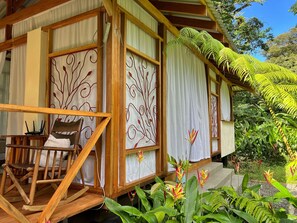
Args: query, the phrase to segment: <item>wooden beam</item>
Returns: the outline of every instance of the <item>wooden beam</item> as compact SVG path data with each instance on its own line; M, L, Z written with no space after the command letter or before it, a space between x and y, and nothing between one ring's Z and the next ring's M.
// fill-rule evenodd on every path
M49 221L51 217L65 193L68 189L73 180L84 163L92 149L95 145L97 141L105 129L111 118L109 117L101 121L101 122L96 128L84 147L79 155L67 173L64 179L59 186L39 217L38 219L38 223L45 223Z
M180 35L179 34L179 32L177 28L173 25L172 24L156 7L152 5L150 1L148 0L134 0L145 9L149 13L161 23L165 23L164 24L168 29L171 32L176 36Z
M161 11L164 12L173 12L187 14L191 14L201 16L207 16L206 6L205 5L201 5L186 3L169 2L155 1L151 1L153 5Z
M69 115L80 116L99 117L106 117L110 118L112 116L108 113L94 112L81 111L77 110L70 110L53 108L39 107L29 106L25 106L10 104L0 104L0 111L17 112L37 113L46 114L56 114Z
M183 26L194 27L200 29L216 30L217 27L216 22L212 21L203 20L199 19L185 18L184 17L172 16L169 15L165 17L175 25L178 26Z
M149 2L149 0L134 0L145 9L155 18L161 23L163 23L167 28L173 35L177 36L179 35L179 31L158 9ZM191 49L194 54L203 62L207 65L218 74L228 83L230 83L226 77L218 70L218 68L207 59L206 59L204 55L203 55L195 49L194 49L190 46L186 46L190 49ZM203 0L202 0L200 1L205 1Z
M88 19L99 15L100 12L104 10L102 6L101 8L94 9L77 15L71 17L61 21L59 21L55 23L42 27L43 32L44 31L48 31L50 29L56 29L76 23L80 22L80 21Z
M0 208L4 210L8 215L14 218L17 222L24 223L30 223L30 221L17 209L10 203L1 195L0 196Z
M42 0L37 3L27 8L21 10L8 16L7 16L1 20L0 21L0 28L2 28L9 24L11 25L15 23L28 18L35 15L47 10L48 10L59 5L67 2L71 0Z
M27 41L27 34L24 34L24 35L11 39L8 40L4 42L0 43L0 52L5 51L11 49L16 46L23 44L25 44Z
M113 14L113 8L112 4L110 0L103 0L103 3L102 1L104 8L105 6L106 11L108 15L108 16L112 16Z

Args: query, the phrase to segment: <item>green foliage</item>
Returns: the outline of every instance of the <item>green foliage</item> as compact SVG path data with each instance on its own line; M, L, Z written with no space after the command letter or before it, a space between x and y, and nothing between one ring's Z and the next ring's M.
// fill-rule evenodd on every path
M258 96L253 95L248 92L237 92L234 97L234 105L236 152L236 156L243 157L248 160L261 160L270 163L283 163L288 159L286 151L286 147L270 114L263 102ZM291 115L279 112L276 116L281 125L283 131L289 141L293 151L297 151L297 137L296 132L297 128L296 121Z
M119 216L123 222L127 222L172 223L213 222L230 223L228 222L241 223L245 222L252 223L259 223L264 222L268 223L285 222L292 222L296 216L289 216L282 210L276 210L272 208L271 203L277 202L281 199L286 199L294 205L296 205L296 198L285 188L275 180L272 180L272 185L280 191L275 196L269 197L263 197L258 193L260 188L258 185L252 187L248 187L248 176L245 175L242 188L243 192L240 194L231 187L223 187L202 193L199 192L197 180L195 175L186 182L185 189L185 198L176 200L169 196L166 187L167 182L164 182L156 177L156 184L152 186L151 190L146 192L138 187L136 192L141 198L142 208L139 210L133 207L123 206L108 198L105 199L105 203L109 210ZM142 197L146 194L146 198Z
M218 67L224 68L224 72L228 72L238 76L242 80L249 84L255 91L258 94L262 97L269 106L273 105L277 108L285 111L297 118L297 108L296 95L290 91L287 91L288 87L283 88L283 83L287 86L297 86L297 75L291 71L285 68L272 63L262 62L248 55L239 54L226 47L219 43L219 41L214 39L206 32L200 32L191 28L183 28L180 33L179 37L173 43L182 43L200 52L208 58L214 61Z
M235 94L234 99L234 111L235 123L236 155L242 157L248 160L262 160L267 161L274 162L285 161L281 156L284 152L285 147L279 134L277 128L266 108L261 101L259 97L252 95L248 92L240 92Z
M264 161L262 162L258 160L254 160L256 161L241 161L240 164L239 174L244 175L244 174L248 174L250 179L254 181L261 181L261 182L265 181L263 174L264 171L269 169L274 173L273 177L280 182L284 183L287 181L286 176L286 171L285 167L286 163L283 161L267 161L269 162ZM280 159L282 158L281 156Z
M297 2L295 2L292 6L289 11L293 12L296 16L297 12Z
M289 32L285 33L282 34L276 37L272 40L268 41L268 47L264 52L263 50L263 55L266 57L268 62L274 63L282 66L287 68L296 73L297 73L297 46L296 48L297 42L297 28L292 28Z
M271 28L264 28L264 23L255 17L247 18L243 16L242 10L248 7L253 3L258 3L263 4L264 0L229 0L225 1L217 0L212 0L214 4L216 9L221 16L222 20L224 24L231 36L239 52L243 53L247 53L254 52L258 49L267 49L266 41L272 39Z

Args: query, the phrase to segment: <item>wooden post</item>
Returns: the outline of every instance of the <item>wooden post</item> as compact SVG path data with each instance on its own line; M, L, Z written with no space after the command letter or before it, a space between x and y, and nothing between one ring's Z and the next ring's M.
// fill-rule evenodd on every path
M111 196L114 192L118 190L118 173L119 151L119 136L121 132L119 128L120 116L121 109L120 103L122 99L121 91L120 74L120 65L119 58L120 54L119 50L120 46L120 33L119 12L117 2L116 0L112 0L112 5L113 13L112 11L111 23L110 37L108 38L107 45L107 53L106 57L107 65L106 73L107 81L106 79L107 91L107 99L105 99L109 102L107 105L107 112L111 113L113 118L109 126L107 127L106 132L107 137L106 140L105 172L105 176L110 176L105 178L105 191L107 196Z

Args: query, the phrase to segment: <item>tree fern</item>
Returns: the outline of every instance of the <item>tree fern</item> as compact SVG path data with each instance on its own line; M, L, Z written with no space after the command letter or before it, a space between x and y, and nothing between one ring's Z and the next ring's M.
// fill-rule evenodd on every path
M285 68L272 63L265 62L261 62L249 55L239 54L224 46L217 40L213 38L205 31L200 32L192 28L185 27L181 31L177 39L173 40L170 44L182 43L197 51L202 54L207 58L215 62L217 66L222 68L226 71L238 76L242 81L246 82L259 94L264 98L269 105L274 105L292 115L296 118L297 116L297 106L295 93L292 89L297 88L297 75L291 71ZM291 84L290 88L286 85Z

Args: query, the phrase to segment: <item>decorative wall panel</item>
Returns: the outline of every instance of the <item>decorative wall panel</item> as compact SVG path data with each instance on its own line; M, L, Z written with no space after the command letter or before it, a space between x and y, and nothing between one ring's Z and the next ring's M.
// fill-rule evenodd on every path
M212 95L211 98L211 106L212 122L212 137L218 137L218 100L216 96Z
M126 148L130 149L148 146L156 145L157 141L157 91L156 85L157 81L156 74L156 66L134 54L127 52L126 63Z
M51 83L51 108L59 108L73 110L79 110L95 112L96 111L97 91L97 66L98 54L96 49L65 55L51 59L51 75L50 79ZM85 117L84 120L83 133L81 137L81 144L84 145L87 140L91 135L95 126L95 117ZM74 116L60 115L56 115L50 120L54 121L57 117L65 121L70 121L78 118Z

